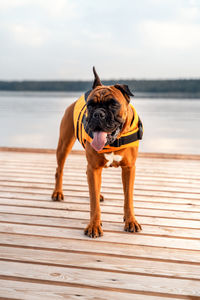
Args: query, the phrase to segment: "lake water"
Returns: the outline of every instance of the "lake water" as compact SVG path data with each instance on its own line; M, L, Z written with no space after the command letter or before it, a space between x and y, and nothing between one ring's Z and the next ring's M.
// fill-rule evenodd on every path
M50 148L56 149L59 132L59 124L66 107L79 97L82 93L57 93L35 92L0 92L0 146L13 147ZM134 97L132 101L144 124L144 138L140 144L140 152L170 153L193 154L200 154L200 100L196 99L187 99L147 98L140 98ZM78 142L74 145L74 149L82 149Z

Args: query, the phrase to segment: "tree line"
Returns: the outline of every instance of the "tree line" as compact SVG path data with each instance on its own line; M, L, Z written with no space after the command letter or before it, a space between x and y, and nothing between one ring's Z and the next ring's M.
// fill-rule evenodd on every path
M105 80L101 82L106 85L110 85L118 83L127 84L133 92L152 93L200 93L200 79L178 79L176 80ZM92 81L31 81L27 80L25 81L0 81L0 90L3 91L63 91L86 91L92 88Z

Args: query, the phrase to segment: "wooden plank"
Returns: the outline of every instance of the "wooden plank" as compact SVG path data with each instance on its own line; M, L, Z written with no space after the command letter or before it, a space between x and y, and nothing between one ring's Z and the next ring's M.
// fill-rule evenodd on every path
M148 204L148 203L165 205L169 204L176 205L176 206L180 205L180 211L182 206L183 205L187 205L188 209L190 207L196 208L195 207L198 209L200 203L198 199L189 199L177 198L161 197L157 197L141 195L134 194L134 199L135 203L137 202L141 203L143 202ZM14 191L1 191L0 196L0 198L22 200L27 200L44 201L50 201L51 199L51 194L43 194L24 192L17 192L13 190ZM82 192L81 194L76 191L68 191L66 196L66 193L65 196L65 202L78 202L76 203L87 202L88 204L89 199L89 195L82 195ZM104 194L105 198L104 204L105 206L108 202L110 205L116 205L116 206L123 201L123 196L117 195L108 194Z
M88 220L75 219L57 218L51 217L45 218L47 217L34 216L34 218L30 218L30 216L13 214L0 213L0 222L13 223L17 223L26 225L30 224L35 225L44 225L50 227L56 227L73 228L80 229L86 227ZM190 239L200 239L200 229L182 228L156 225L152 226L153 225L142 224L143 229L141 235L157 235L172 237L182 237ZM123 232L123 223L112 222L112 223L108 222L104 222L103 225L104 232L110 231L113 232Z
M182 238L167 237L155 236L150 235L146 236L139 233L135 234L131 233L117 232L106 232L101 239L97 239L98 243L103 241L116 243L116 241L121 244L138 245L143 245L160 247L178 249L184 249L200 251L200 240L192 239L188 242L188 239ZM25 225L17 224L1 223L1 232L13 233L20 234L27 234L43 236L50 236L60 238L67 238L80 239L78 240L85 239L91 239L86 237L83 233L83 229L61 228L41 226Z
M76 205L80 204L80 210L84 210L88 207L89 199L83 197L77 200L77 197L67 197L67 200L61 203L59 202L54 202L49 199L46 201L38 199L16 198L18 197L9 198L0 196L0 204L6 205L23 206L30 206L46 208L66 209L70 209L70 205ZM160 210L164 210L192 212L200 213L200 200L197 206L196 202L193 206L191 203L185 205L166 203L141 201L134 199L134 208L140 208ZM105 210L108 206L108 213L111 209L113 213L122 213L123 203L124 203L123 199L119 200L111 199L113 200L106 199L101 205Z
M136 183L139 185L143 185L143 181L146 185L158 185L162 183L164 187L165 186L175 186L176 183L179 187L184 187L184 185L199 188L199 184L200 180L199 181L198 177L195 179L188 179L172 177L173 178L167 178L159 177L154 174L154 176L149 176L142 174L136 173ZM10 179L14 181L17 180L26 181L26 180L35 182L34 181L38 180L38 182L42 182L53 183L54 179L54 174L49 173L45 174L36 174L32 173L31 176L28 172L21 175L21 174L22 173L18 172L17 176L7 170L3 172L0 176L1 180L10 180ZM86 173L84 172L80 173L67 170L64 175L64 180L67 181L66 178L70 178L72 180L77 180L82 181L87 180ZM104 172L103 173L102 177L104 180L104 182L111 183L116 183L116 181L121 183L121 175L117 176L111 176L111 175Z
M141 173L146 172L152 175L155 170L159 172L166 172L174 174L190 174L188 173L195 174L199 174L199 170L198 170L197 166L200 162L197 162L192 165L187 162L180 164L174 163L172 164L168 163L164 164L158 161L152 161L147 164L146 161L137 161L136 166L137 172ZM45 171L51 170L56 167L56 158L52 161L44 157L41 161L31 160L27 161L24 159L18 160L20 161L15 162L9 159L0 160L2 167L11 169L15 168L21 170L30 168L36 168ZM82 167L86 167L87 163L84 159L78 160L71 160L71 158L68 158L65 165L65 169L75 168L75 170L79 170L78 169L77 165L81 165ZM109 168L105 170L108 174L113 173L117 171Z
M145 184L144 180L142 184L141 181L139 183L135 182L135 189L154 190L165 191L169 191L173 192L174 191L183 193L184 192L188 193L188 189L192 194L194 193L199 194L199 198L200 196L200 190L199 185L197 185L193 186L192 184L188 184L188 185L184 183L181 185L176 183L172 184L162 184L154 182ZM33 180L33 178L30 179L26 178L21 179L21 181L19 177L13 177L13 179L5 176L1 176L2 180L0 178L0 184L4 186L4 185L9 186L17 186L15 185L24 186L34 186L44 188L54 187L55 181L52 176L50 180L45 179L39 180ZM77 185L77 181L79 186L88 187L86 176L84 178L80 176L76 178L75 177L74 175L74 179L70 177L68 180L64 179L63 182L64 186L71 185ZM107 180L104 179L102 182L102 188L109 188L121 191L122 187L121 178L118 180L115 179L115 182L111 182Z
M65 267L72 267L83 268L101 270L105 271L105 270L118 273L137 273L140 275L153 275L167 277L172 277L190 279L196 279L200 280L200 269L199 265L193 265L185 263L180 263L160 261L154 261L147 259L130 258L114 257L107 256L102 254L82 253L62 252L58 255L57 251L50 250L27 249L14 247L10 247L0 246L0 260L10 260L14 261L52 265L54 266L59 265Z
M166 174L162 172L158 173L157 174L156 170L151 173L145 172L138 172L138 170L136 170L136 177L139 176L143 177L144 176L150 178L155 178L172 179L174 178L180 180L194 180L199 182L199 176L195 175L186 175L181 173L175 174L173 172L170 174ZM53 169L49 171L42 170L34 168L30 168L25 170L20 170L20 172L16 169L9 169L5 167L3 170L1 167L2 175L7 172L9 173L16 174L16 176L19 174L27 174L34 175L34 174L54 176L56 167ZM103 176L103 178L107 176L107 177L120 178L120 173L115 173L109 174L107 170L106 169L106 173L104 169ZM65 168L64 170L64 174L73 174L73 175L77 173L76 170L74 171L71 170L75 168L73 166L70 170L70 168ZM84 176L85 176L85 172L86 168L82 167L78 170L78 174Z
M170 178L169 179L163 178L151 178L137 175L135 180L135 184L140 185L148 185L157 186L155 185L171 186L186 187L191 188L189 187L199 188L199 180L190 179L190 180L186 179L182 179ZM3 174L0 174L0 180L3 181L19 181L24 182L24 181L28 182L47 183L54 184L55 179L53 178L53 174L51 175L31 174L31 175L27 173L22 175L20 173L14 176L12 172L3 172ZM72 172L68 172L64 175L63 182L67 183L70 178L71 181L82 182L87 181L86 174L75 174ZM108 176L102 175L103 182L101 183L106 184L112 184L117 182L121 184L121 177L117 178L113 178L113 176Z
M59 203L51 201L47 202L41 201L40 203L29 200L30 201L22 200L18 201L13 199L10 203L10 205L8 203L8 201L3 201L6 203L0 205L0 212L5 206L10 206L12 212L12 206L15 210L15 207L22 207L26 208L28 207L36 209L48 209L51 213L53 209L59 211L59 210L72 211L89 212L89 200L87 204L81 203L71 203L67 202ZM170 218L186 220L199 220L200 212L198 211L183 211L162 209L158 209L140 208L136 206L135 209L135 214L139 216L152 216L166 218ZM106 214L121 215L123 214L123 208L118 206L111 206L101 204L101 212Z
M2 210L5 212L4 208L7 206L12 207L9 212L15 211L15 207L30 208L31 210L40 209L45 209L45 212L48 208L48 216L51 212L53 216L55 209L57 212L61 210L68 211L76 211L81 213L82 212L89 212L89 201L86 203L73 203L67 202L59 203L51 201L47 202L46 201L36 202L29 200L30 201L24 200L12 200L9 202L6 198L4 202L0 197L0 211ZM174 210L168 211L170 210L165 210L145 208L140 208L137 206L135 206L135 212L137 216L148 216L155 217L168 218L170 212L170 219L175 218L175 219L190 220L198 220L200 212L188 211L178 211ZM117 217L116 215L120 215L120 218L122 218L123 210L123 206L113 206L105 205L101 204L101 212L107 214L111 214Z
M121 292L109 290L100 289L97 287L78 287L73 285L71 286L66 284L64 285L55 284L49 283L40 283L35 280L32 282L22 281L24 280L16 281L12 280L0 279L0 285L1 297L12 299L23 300L58 300L85 299L92 300L96 299L101 300L113 299L118 300L124 299L125 300L142 300L161 300L165 299L170 300L173 298L164 295L164 297L156 295L149 295L142 293L141 294L132 292L132 293ZM172 299L181 299L177 296Z
M156 172L157 175L166 176L181 177L194 179L199 178L200 173L196 170L190 170L192 171L185 169L181 170L177 170L177 166L174 170L165 168L156 169L151 169L145 168L147 169L142 169L137 167L135 171L139 174L144 174L150 176L154 176L152 175ZM50 166L44 167L36 167L38 166L34 164L31 166L20 166L20 172L23 171L27 171L31 172L28 170L32 169L31 173L32 172L38 171L41 172L46 172L50 174L54 174L55 173L56 165L51 167ZM82 172L87 170L85 165L83 165L79 164L79 168L77 163L73 165L66 164L65 167L65 171L66 171L73 168L74 172L84 173ZM1 172L9 170L10 171L14 171L18 170L19 172L19 166L15 166L3 165L1 167ZM108 168L105 172L110 175L114 173L111 171ZM80 169L80 165L82 169L81 171ZM115 171L115 172L119 172L120 171Z
M198 172L198 170L195 166L199 164L199 161L184 161L178 160L180 161L172 160L160 160L158 159L154 160L142 159L138 158L136 163L137 167L141 169L146 169L147 167L150 171L156 168L156 169L161 170L161 166L167 169L171 169L175 170L177 166L180 167L180 171L186 172L194 170ZM22 155L15 159L13 157L5 156L3 158L0 152L0 162L5 165L6 164L11 166L14 165L19 166L21 161L21 166L24 167L33 165L33 163L43 168L55 166L56 164L56 156L37 156L39 155L33 156L26 156ZM66 164L70 166L74 164L75 164L77 169L77 163L81 163L81 165L86 165L87 162L85 156L69 156L66 161ZM49 162L48 166L46 163L44 163L48 161Z
M168 184L169 185L164 185L160 186L160 185L155 183L149 184L145 184L145 182L141 183L142 182L138 183L135 183L135 189L154 190L162 191L181 192L181 193L185 192L187 193L189 189L192 195L193 194L199 194L200 196L200 190L199 186L195 187L190 187L186 185L184 187L184 184L179 186L177 183L177 186ZM4 185L9 186L32 186L42 188L46 188L53 187L55 182L54 183L53 175L51 180L44 180L44 179L41 181L37 180L27 180L29 179L19 180L18 178L13 180L9 177L8 180L2 179L4 180L0 180L0 183L3 187ZM64 185L77 185L77 184L82 187L88 187L87 180L86 182L86 177L81 179L81 177L77 179L77 180L69 178L67 181L66 178L63 182ZM102 183L102 187L105 188L113 188L116 190L121 190L122 188L121 177L120 180L115 180L115 184L114 182L110 182L104 179Z
M140 195L144 195L160 197L164 196L165 197L191 199L195 199L199 200L199 194L192 193L188 193L161 191L153 190L135 189L134 194ZM6 191L10 190L11 191L22 192L26 190L29 192L34 193L44 194L51 193L52 191L52 187L46 188L41 188L34 185L25 184L24 186L20 186L15 185L14 187L11 183L7 185L5 185L1 184L0 187L2 191ZM83 195L88 195L88 187L86 186L64 185L63 192L70 191L80 191ZM110 188L103 187L101 192L105 193L117 195L123 195L123 192L115 189L111 190Z
M89 209L84 211L80 211L67 209L54 209L42 208L30 207L10 206L4 205L0 205L0 212L7 213L14 213L32 215L46 216L63 217L68 218L66 217L75 218L88 219L89 213ZM152 224L171 226L182 227L194 228L199 229L199 221L194 219L187 218L183 218L184 214L182 214L182 218L174 218L174 219L170 216L164 214L164 216L160 216L156 217L155 214L150 215L149 211L146 216L138 215L136 212L136 216L142 220L151 220L151 218L155 218L155 222L151 223ZM106 212L102 212L102 220L105 221L117 222L121 222L122 220L123 213L119 214L110 213Z
M8 178L8 179L0 180L0 184L6 186L13 186L22 185L25 181L27 186L28 184L30 187L35 184L42 187L43 189L46 186L52 189L54 188L54 180L52 176L51 179L40 179L36 177L29 180L29 178L23 178L23 180L17 179L20 177L13 177L14 180ZM66 176L63 181L63 186L68 186L68 184L73 185L77 185L77 183L81 186L85 187L85 189L88 189L88 186L86 177L78 177L77 175L77 180L75 180L76 176L72 175L74 176L74 180L73 180L71 174L70 176ZM102 184L103 189L107 187L111 190L114 188L117 193L118 190L121 194L122 192L122 187L121 178L117 180L118 179L114 179L114 182L111 182L104 178L103 177ZM140 180L140 184L136 183L135 186L135 190L141 191L144 185L144 190L147 189L158 190L162 190L159 186L159 184L145 184L144 180L142 185ZM185 184L185 188L182 187L183 183L177 188L182 192L186 192L190 191L190 187L188 186L191 184ZM200 194L199 189L195 183L194 188L191 188L191 192L196 192L199 196ZM170 185L167 186L166 184L165 189L167 190L171 190L175 189L175 187ZM180 185L177 183L173 183L178 185ZM162 185L161 181L160 184Z
M6 206L0 205L0 212L2 213L19 214L33 216L37 216L52 217L76 219L89 220L89 212L68 210L45 209L37 208L31 208L12 206ZM200 224L199 220L177 219L170 218L167 216L163 218L152 216L140 216L136 215L138 222L142 224L156 225L163 226L181 227L187 228L185 227L196 229L200 229ZM115 222L119 222L121 223L123 219L123 215L102 213L102 221Z
M31 235L27 233L20 234L4 232L5 233L0 233L0 237L1 245L8 246L12 246L28 248L40 249L42 250L51 249L59 253L69 251L67 252L87 253L107 255L112 257L137 258L151 259L153 260L160 261L158 260L173 262L182 262L196 265L200 263L200 258L199 251L187 250L181 249L163 248L154 246L140 245L134 244L134 246L130 246L130 244L126 244L118 243L117 239L114 243L95 239L82 239L59 238L52 236L44 236Z
M142 168L138 166L137 165L136 170L138 174L145 174L151 176L156 171L157 174L161 173L164 174L170 174L174 176L174 177L179 176L191 176L191 178L194 178L194 174L197 178L199 176L199 172L197 168L195 169L184 168L181 170L179 166L175 166L174 168L170 167L166 167L162 166L153 168L150 167ZM2 171L7 170L11 171L16 170L26 171L30 169L38 170L42 172L46 171L49 172L55 171L56 165L52 165L51 167L47 161L46 164L40 166L40 165L34 163L32 164L27 165L23 165L19 163L19 165L13 164L9 164L5 162L3 163L2 161L1 165L2 167ZM66 163L65 167L66 171L68 169L74 169L74 171L80 171L80 170L77 166L78 164L82 166L83 170L82 171L86 170L86 166L84 163L84 165L79 162L74 162L74 164L72 164ZM117 171L111 171L110 169L106 169L106 173L109 174L116 172ZM176 169L179 168L179 170Z
M29 207L33 206L37 208L64 209L88 211L89 198L85 197L81 197L76 201L77 197L67 196L66 200L62 202L56 202L52 201L49 196L47 200L31 199L31 194L28 199L27 197L22 198L18 198L13 196L12 198L0 197L0 205L8 205ZM197 219L200 212L200 205L196 205L196 202L193 206L191 203L184 205L167 203L153 202L142 201L135 199L134 203L134 207L138 210L138 214L142 214L146 215L145 211L149 210L150 215L153 209L156 216L156 210L159 214L166 211L165 217L168 210L175 213L177 212L184 213L184 212L189 213L195 213ZM123 212L123 205L124 201L122 196L121 200L111 199L106 199L101 205L103 211L109 213L116 213L118 214ZM195 219L189 214L188 214L188 218ZM177 217L177 214L174 215Z
M148 171L154 170L154 169L158 168L158 170L161 170L161 167L165 168L169 170L174 170L177 168L175 167L180 167L181 172L194 170L198 172L198 168L195 167L199 164L199 161L184 161L166 160L162 161L162 160L158 160L139 159L141 158L137 159L136 164L137 168L142 169L148 169ZM21 161L21 166L33 166L34 163L36 167L37 166L41 166L43 168L51 167L55 167L56 165L56 156L52 157L48 156L37 156L39 155L33 156L21 156L16 159L11 158L13 157L7 157L9 156L2 157L0 152L0 162L4 165L6 164L10 166L14 165L19 166ZM85 157L69 156L66 161L66 165L70 166L75 165L76 165L76 169L79 162L82 166L87 164ZM112 169L107 169L111 172L114 172L110 170ZM48 162L48 164L45 163Z
M120 288L129 291L149 292L176 295L183 294L181 295L187 296L200 297L199 282L194 280L184 279L169 278L130 274L126 274L93 270L87 269L87 276L83 276L83 271L75 268L49 266L36 264L1 261L1 267L0 274L6 276L10 276L41 280L46 280L54 282L58 282L72 284L75 282L87 286L106 288L111 288L117 290Z
M182 206L183 205L187 205L186 206L195 208L196 207L199 211L199 200L187 199L176 198L176 199L164 197L158 198L160 197L150 197L146 196L134 195L134 202L137 207L137 203L149 204L156 205L158 204L165 205L165 204L174 205L178 207L180 204L180 211ZM51 195L49 194L36 194L23 192L23 193L11 191L1 191L0 196L1 199L6 199L27 200L27 201L31 200L40 201L51 201ZM79 193L71 191L68 191L67 196L65 193L65 201L63 201L67 203L70 202L84 203L88 203L89 199L89 195L85 196L81 194L77 195ZM105 198L104 205L108 204L113 205L119 205L124 201L122 196L115 197L115 198L110 194L104 195ZM76 201L76 200L78 196L78 201Z

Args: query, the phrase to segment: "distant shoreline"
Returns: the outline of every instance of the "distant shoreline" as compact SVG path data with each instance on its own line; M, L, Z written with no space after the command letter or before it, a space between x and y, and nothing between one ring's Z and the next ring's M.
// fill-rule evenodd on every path
M159 80L142 80L128 79L126 80L105 80L101 82L106 85L113 85L117 83L123 84L127 84L133 93L139 96L147 94L155 98L162 96L168 98L168 97L185 98L200 98L200 79L181 79ZM92 81L83 81L79 80L75 81L51 80L34 80L14 81L0 80L0 91L19 91L23 92L28 91L35 92L33 91L44 92L78 92L90 90L92 86Z
M127 84L136 97L141 98L175 98L179 99L184 98L189 98L200 99L200 79L178 79L176 80L109 80L103 81L103 84L108 85L113 85L117 83L123 84ZM52 92L57 93L79 93L85 91L90 90L92 86L92 81L32 81L28 80L26 81L0 81L0 92L43 92L48 93Z

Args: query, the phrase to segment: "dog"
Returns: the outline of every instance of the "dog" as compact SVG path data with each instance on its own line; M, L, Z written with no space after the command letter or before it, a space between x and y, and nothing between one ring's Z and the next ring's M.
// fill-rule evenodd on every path
M142 140L143 130L142 123L136 111L130 102L130 96L134 96L127 85L117 84L109 86L103 85L94 67L93 66L94 80L92 89L83 95L74 103L67 108L61 122L60 129L60 135L56 154L57 156L57 167L55 177L56 178L55 187L52 196L52 201L63 201L62 181L64 164L67 156L77 138L85 149L87 161L87 176L89 188L90 202L90 221L84 232L89 237L96 238L103 235L100 207L100 201L104 200L103 196L100 194L102 169L106 167L122 167L122 178L124 194L124 221L125 223L124 230L130 232L138 232L142 229L140 225L136 220L134 215L133 194L135 175L135 164L138 153L139 140Z

